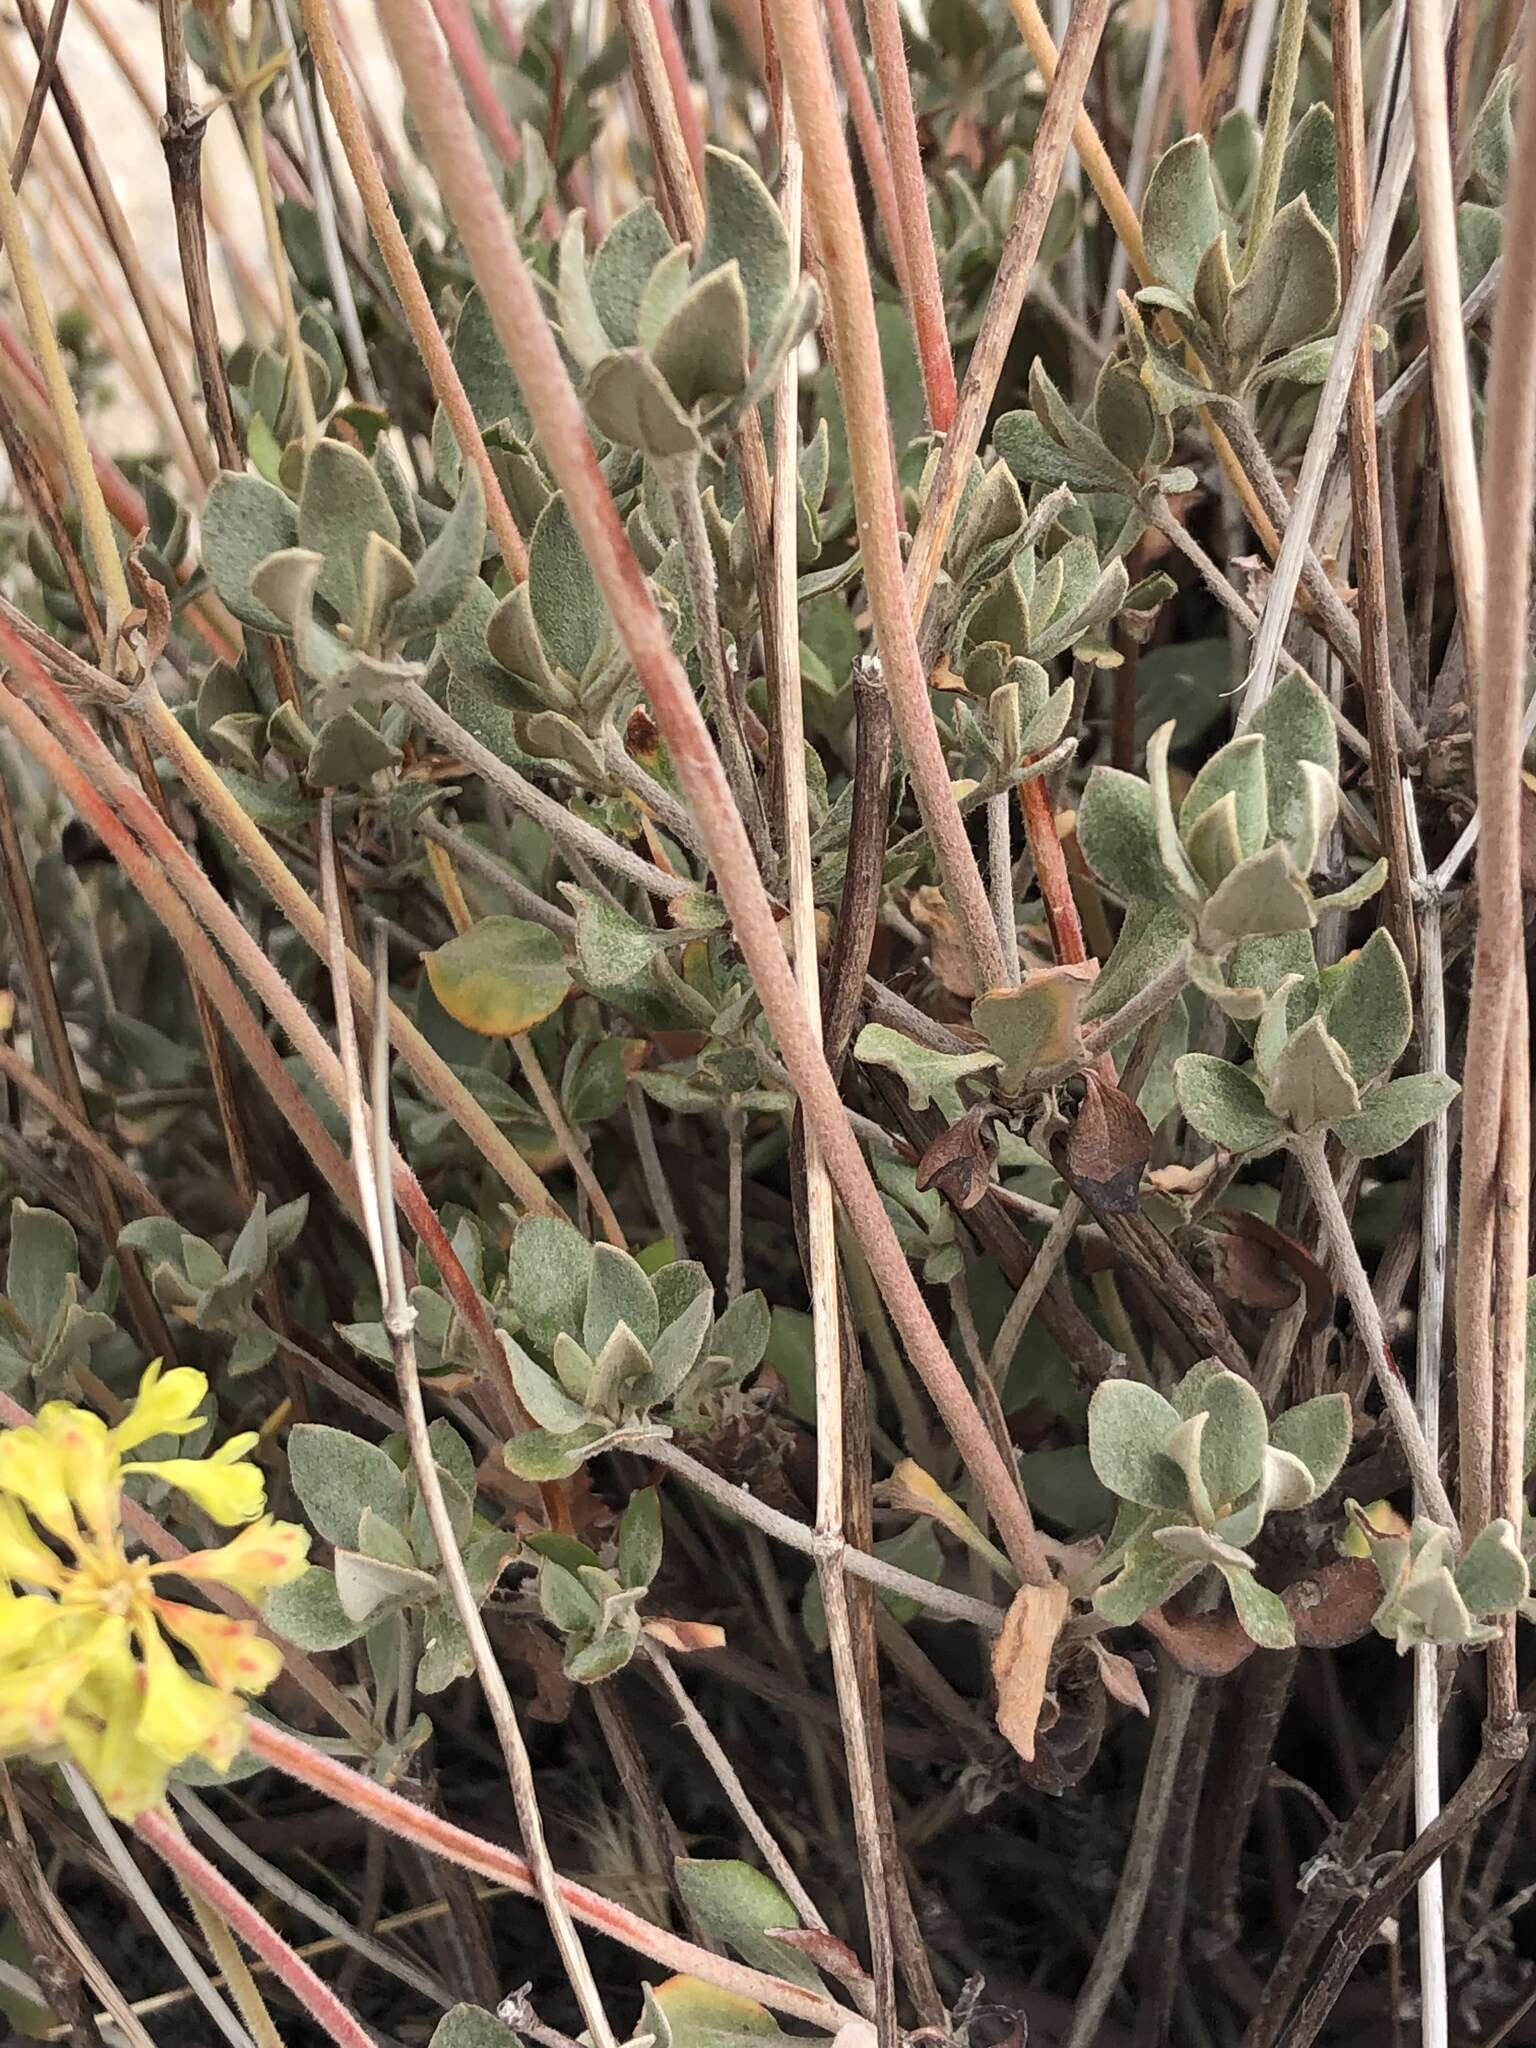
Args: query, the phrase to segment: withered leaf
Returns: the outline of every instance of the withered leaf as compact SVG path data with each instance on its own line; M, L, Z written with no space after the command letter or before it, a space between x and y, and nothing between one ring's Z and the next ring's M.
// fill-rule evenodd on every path
M1121 1215L1136 1212L1141 1177L1152 1152L1152 1133L1143 1112L1129 1096L1091 1070L1085 1073L1085 1098L1066 1142L1067 1167L1089 1205L1099 1213Z
M726 1643L726 1632L721 1626L685 1619L656 1616L644 1618L642 1625L645 1633L668 1649L680 1654L696 1651L722 1649Z
M1026 1585L1015 1595L992 1651L992 1668L998 1695L997 1720L999 1729L1026 1762L1032 1762L1052 1652L1068 1609L1069 1595L1064 1583L1054 1580L1046 1586Z
M1207 1223L1231 1238L1247 1240L1263 1248L1305 1289L1308 1326L1319 1327L1333 1314L1334 1287L1324 1270L1301 1243L1258 1215L1246 1211L1224 1208L1210 1212ZM1294 1300L1294 1289L1287 1289L1281 1307ZM1247 1305L1262 1307L1269 1303L1255 1302ZM1233 1299L1244 1300L1242 1295L1234 1294ZM1284 1279L1277 1276L1279 1285L1284 1286ZM1253 1271L1250 1263L1245 1272Z
M854 1951L844 1942L827 1930L813 1928L767 1929L769 1938L806 1955L817 1967L838 1980L855 1988L867 1985L870 1981L868 1974Z
M1138 1672L1129 1658L1107 1649L1095 1638L1090 1638L1089 1643L1096 1659L1105 1690L1116 1700L1146 1717L1150 1715L1150 1708Z
M976 994L972 969L962 936L940 889L935 886L924 886L913 891L909 903L909 912L913 922L928 934L930 945L930 964L934 976L949 993L968 999Z
M919 1164L915 1183L920 1192L936 1186L948 1202L958 1209L968 1210L981 1200L991 1184L992 1171L997 1155L997 1144L989 1128L994 1113L989 1105L978 1103L937 1136L926 1149Z

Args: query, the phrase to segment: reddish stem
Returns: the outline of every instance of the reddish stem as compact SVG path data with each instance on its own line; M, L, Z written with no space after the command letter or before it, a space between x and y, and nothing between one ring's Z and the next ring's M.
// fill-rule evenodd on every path
M829 38L895 273L904 299L911 304L907 257L894 175L846 0L827 0L825 8Z
M281 1728L253 1719L246 1724L247 1748L303 1784L437 1856L502 1885L525 1898L536 1899L539 1892L525 1858L477 1836L368 1779ZM672 1970L699 1977L833 2033L856 2016L823 1994L709 1953L570 1879L556 1878L559 1894L575 1919Z
M906 292L924 383L931 425L936 433L948 433L955 417L957 391L934 243L898 0L867 0L866 17L898 205L898 221L905 252Z
M475 24L463 0L431 0L432 8L479 121L503 161L510 166L521 161L521 141L498 98Z
M667 0L649 0L649 6L678 119L696 183L702 188L704 175L705 137L676 26Z
M1036 776L1017 785L1022 816L1056 958L1060 964L1082 964L1089 957L1045 776Z
M1021 1574L1037 1582L1050 1573L1014 1473L999 1454L907 1264L799 995L778 925L708 730L596 459L583 411L475 140L463 103L422 0L379 0L379 10L429 160L534 421L540 446L566 496L586 556L663 735L704 840L731 923L813 1131L908 1349L979 1486ZM992 954L1001 957L994 924L959 818L926 697L892 535L888 534L882 606L900 605L910 667L904 672L929 726L929 761L944 778L943 794L977 889ZM839 157L841 181L849 180L846 153L835 124L824 158ZM882 482L889 482L888 437L881 417ZM878 378L878 343L869 348ZM802 41L812 27L801 15Z
M373 2037L305 1961L227 1879L190 1842L165 1812L145 1812L135 1823L135 1833L211 1907L291 1992L301 2007L339 2048L374 2048Z

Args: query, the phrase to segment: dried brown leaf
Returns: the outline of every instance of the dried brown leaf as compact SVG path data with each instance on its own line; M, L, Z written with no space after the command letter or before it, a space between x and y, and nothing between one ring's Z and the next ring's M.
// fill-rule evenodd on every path
M1095 1212L1128 1215L1136 1211L1141 1177L1151 1155L1152 1135L1147 1119L1131 1097L1090 1070L1085 1075L1085 1098L1066 1142L1066 1159L1072 1177Z
M964 1211L974 1207L989 1190L998 1147L988 1128L994 1113L989 1105L979 1103L939 1134L925 1150L919 1165L915 1183L920 1191L936 1186L951 1205Z
M1044 1586L1025 1585L1014 1597L992 1652L992 1668L998 1696L997 1721L999 1729L1026 1762L1032 1762L1052 1652L1067 1612L1070 1597L1064 1583L1054 1580Z

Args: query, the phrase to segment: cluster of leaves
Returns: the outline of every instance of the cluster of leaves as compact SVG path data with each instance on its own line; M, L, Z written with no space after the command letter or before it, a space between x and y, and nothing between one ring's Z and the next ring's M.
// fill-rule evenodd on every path
M363 1639L376 1685L376 1710L382 1719L401 1682L402 1658L411 1655L415 1690L434 1695L474 1668L470 1649L445 1581L441 1558L403 1438L393 1437L380 1446L340 1429L306 1422L292 1429L287 1441L289 1479L315 1532L334 1548L329 1568L314 1564L302 1578L268 1597L265 1619L282 1637L309 1651L328 1651ZM516 1538L477 1512L475 1457L453 1426L440 1418L430 1428L434 1464L473 1596L483 1604L518 1547Z
M1097 1476L1121 1504L1100 1568L1116 1572L1094 1595L1095 1610L1115 1626L1133 1622L1202 1574L1214 1569L1225 1583L1244 1633L1263 1648L1290 1647L1295 1641L1293 1624L1282 1600L1258 1580L1251 1550L1271 1512L1302 1509L1325 1493L1343 1468L1351 1440L1350 1400L1342 1392L1317 1397L1270 1419L1253 1385L1209 1359L1192 1368L1167 1397L1137 1380L1109 1381L1096 1390L1089 1409L1089 1452Z
M698 1261L673 1261L648 1274L632 1256L606 1244L593 1245L560 1219L532 1217L518 1225L509 1257L508 1292L524 1341L501 1334L519 1397L538 1427L510 1441L504 1450L509 1466L522 1477L539 1480L567 1477L602 1449L700 1428L709 1402L741 1383L762 1361L769 1335L768 1309L759 1290L741 1295L716 1317L713 1284Z

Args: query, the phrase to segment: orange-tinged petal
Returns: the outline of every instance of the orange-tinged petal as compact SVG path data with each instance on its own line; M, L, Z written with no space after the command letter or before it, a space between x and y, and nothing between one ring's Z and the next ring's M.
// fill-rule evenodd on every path
M206 1375L186 1366L163 1372L163 1361L155 1360L147 1367L141 1379L138 1394L128 1413L110 1431L111 1440L119 1452L126 1453L154 1437L167 1434L181 1436L197 1428L202 1418L199 1412L209 1390Z
M238 1533L227 1544L152 1566L152 1577L167 1574L202 1583L219 1583L255 1602L264 1591L296 1581L306 1570L311 1533L297 1525L264 1517Z
M205 1756L219 1768L226 1768L239 1751L244 1710L232 1695L221 1692L183 1670L156 1629L146 1628L138 1631L144 1674L142 1701L136 1730L139 1740L171 1764L179 1764L194 1754Z
M92 1651L87 1647L29 1664L0 1679L0 1755L46 1750L58 1740L66 1707L92 1667Z
M259 1636L253 1623L181 1603L156 1598L155 1613L162 1626L193 1652L211 1684L224 1690L252 1694L264 1690L281 1671L284 1657L276 1645Z

